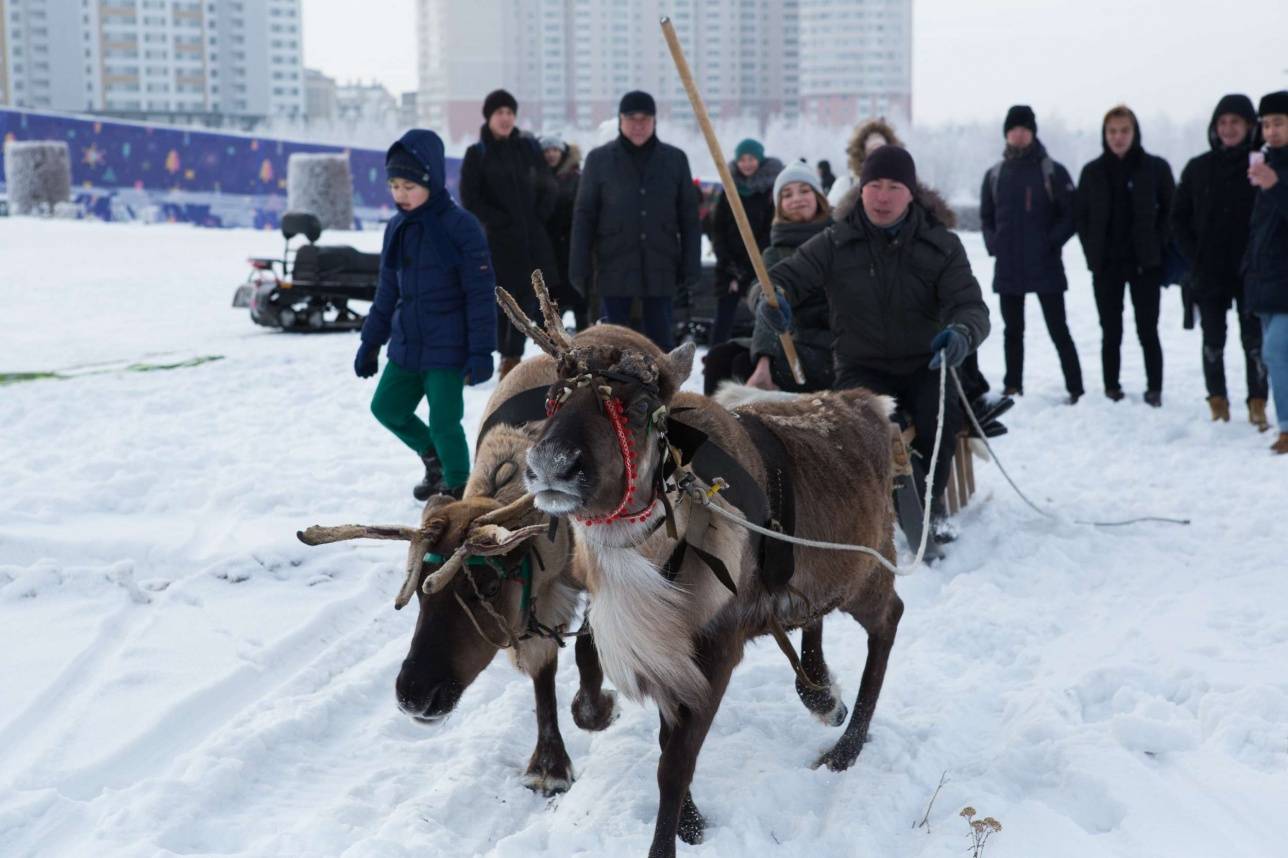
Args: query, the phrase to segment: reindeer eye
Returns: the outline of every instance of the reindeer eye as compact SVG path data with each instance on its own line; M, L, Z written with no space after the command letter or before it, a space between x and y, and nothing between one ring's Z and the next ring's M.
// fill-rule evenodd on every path
M489 601L495 598L498 594L500 590L500 579L493 579L480 588L482 595Z

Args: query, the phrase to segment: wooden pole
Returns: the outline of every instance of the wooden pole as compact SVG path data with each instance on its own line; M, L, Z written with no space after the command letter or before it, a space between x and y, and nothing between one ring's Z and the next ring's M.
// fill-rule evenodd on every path
M705 139L720 176L724 191L765 299L771 308L778 309L778 301L741 201L705 107L670 19L664 15L659 23ZM784 331L779 337L794 378L798 384L805 384L804 374L790 334Z

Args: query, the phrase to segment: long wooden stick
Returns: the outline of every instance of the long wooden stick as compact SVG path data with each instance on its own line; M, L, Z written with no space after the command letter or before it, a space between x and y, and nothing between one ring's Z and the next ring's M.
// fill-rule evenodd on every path
M778 309L778 301L746 214L705 107L670 19L665 15L660 22L663 33L705 139L720 176L725 194L738 226L741 237L766 301L774 309ZM798 384L805 384L804 374L790 334L784 331L779 337L794 378Z

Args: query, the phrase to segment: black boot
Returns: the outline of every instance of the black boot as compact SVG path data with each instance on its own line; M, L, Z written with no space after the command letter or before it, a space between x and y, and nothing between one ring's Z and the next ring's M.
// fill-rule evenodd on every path
M424 502L439 490L442 479L442 465L433 449L421 457L425 468L424 479L414 487L413 494L416 500Z
M930 521L931 531L931 538L936 544L943 545L955 541L958 535L956 527L949 521L947 512L942 501L936 498L931 505L931 517Z
M457 500L461 500L465 487L465 483L455 487L451 487L439 486L437 493L440 495L447 496Z

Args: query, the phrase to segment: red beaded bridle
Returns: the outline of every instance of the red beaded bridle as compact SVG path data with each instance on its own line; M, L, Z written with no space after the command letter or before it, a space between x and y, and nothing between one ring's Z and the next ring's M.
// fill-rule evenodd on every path
M631 524L642 523L650 518L658 502L657 495L653 495L647 507L636 513L626 513L635 496L638 476L638 451L625 414L625 406L621 398L617 396L610 383L594 386L601 405L616 438L625 468L625 483L621 501L613 511L607 515L587 517L573 516L577 522L585 526L604 525L620 522ZM555 385L547 399L546 414L548 418L554 415L575 389L594 385L597 373L584 373ZM649 426L656 426L659 419L665 421L666 406L660 406L650 414ZM622 378L629 383L640 384L636 379Z

